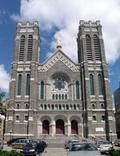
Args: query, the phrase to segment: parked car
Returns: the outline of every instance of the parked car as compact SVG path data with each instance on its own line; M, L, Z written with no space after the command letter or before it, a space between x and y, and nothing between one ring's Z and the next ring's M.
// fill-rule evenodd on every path
M101 143L102 145L105 140L97 140L96 143L96 145L98 149L99 150Z
M23 138L13 138L8 141L7 144L9 146L14 142L17 140L22 139L26 139L22 137Z
M17 140L12 143L11 142L11 147L15 149L23 149L23 148L27 143L31 143L32 145L33 141L30 139L25 139L27 138L23 139L19 139Z
M118 140L115 140L114 144L116 145L114 146L119 146L120 148L120 139L116 139Z
M72 144L81 142L78 140L69 140L65 143L64 147L65 145L65 149L69 149L70 148Z
M111 142L107 141L103 141L103 142L100 146L99 150L101 154L107 154L108 152L108 154L112 152L113 150L113 146Z
M72 144L71 148L70 148L68 153L67 156L100 156L100 152L98 151L96 146L94 144L90 143L74 143L76 144Z
M36 156L35 146L34 148L33 144L29 143L27 143L23 148L22 152L24 155L25 156Z

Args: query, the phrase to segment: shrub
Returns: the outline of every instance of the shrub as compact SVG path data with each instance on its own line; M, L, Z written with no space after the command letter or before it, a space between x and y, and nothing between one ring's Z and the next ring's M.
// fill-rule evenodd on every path
M15 151L6 151L2 150L4 151L0 151L0 156L23 156L23 154L21 153L19 153Z
M111 156L120 156L120 150L115 150L111 152Z

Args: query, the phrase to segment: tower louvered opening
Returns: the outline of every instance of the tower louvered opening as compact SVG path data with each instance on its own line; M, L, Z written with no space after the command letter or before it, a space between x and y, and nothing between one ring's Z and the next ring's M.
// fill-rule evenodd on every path
M31 61L32 59L33 45L33 36L31 35L29 35L28 40L28 48L27 57L27 61Z
M94 34L93 38L94 44L95 58L95 59L100 61L101 59L101 55L100 44L99 39L96 34L95 36Z
M21 37L20 44L20 48L19 57L19 61L24 61L24 57L25 43L25 36L23 34Z
M92 60L92 52L91 43L91 39L89 35L86 35L86 46L87 56L87 60Z

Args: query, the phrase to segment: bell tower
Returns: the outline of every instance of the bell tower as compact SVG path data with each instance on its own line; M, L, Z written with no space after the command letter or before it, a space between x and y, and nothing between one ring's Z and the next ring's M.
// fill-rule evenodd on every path
M16 118L19 119L23 117L29 122L29 127L26 123L27 130L26 135L29 133L33 134L31 126L32 127L36 127L36 122L31 122L35 119L34 113L35 107L36 109L37 101L36 103L37 96L36 92L37 92L37 77L39 62L39 49L40 51L39 44L40 41L39 36L39 27L38 22L32 22L34 23L26 22L19 22L17 25L16 31L15 46L14 59L13 57L12 68L11 76L10 89L10 100L12 104L12 107L6 112L12 116L11 120L8 120L6 124L6 132L7 134L9 130L10 131L14 134L15 133L21 133L22 129L18 126L17 128L16 119ZM19 108L19 116L17 111ZM21 111L24 110L24 113ZM29 121L30 117L31 121Z
M112 108L112 98L109 80L108 71L108 67L105 56L104 46L102 32L102 27L99 21L91 22L93 21L84 22L86 21L80 21L77 41L78 45L78 62L80 63L81 87L82 96L83 116L83 121L84 137L89 137L94 135L94 137L102 136L106 136L107 141L108 140L110 139L109 134L111 130L115 133L115 127L111 125L115 125L114 122L114 114Z
M39 40L40 42L39 37L39 29L38 22L31 23L27 22L25 23L19 22L17 25L16 35L15 42L15 48L14 61L16 62L23 63L21 62L27 63L32 61L39 62Z

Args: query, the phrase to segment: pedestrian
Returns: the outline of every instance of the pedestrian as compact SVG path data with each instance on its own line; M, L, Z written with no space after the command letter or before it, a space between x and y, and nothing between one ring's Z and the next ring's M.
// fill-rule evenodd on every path
M36 150L37 156L41 156L41 152L42 154L44 150L44 147L41 141L38 141L37 145L36 146Z

